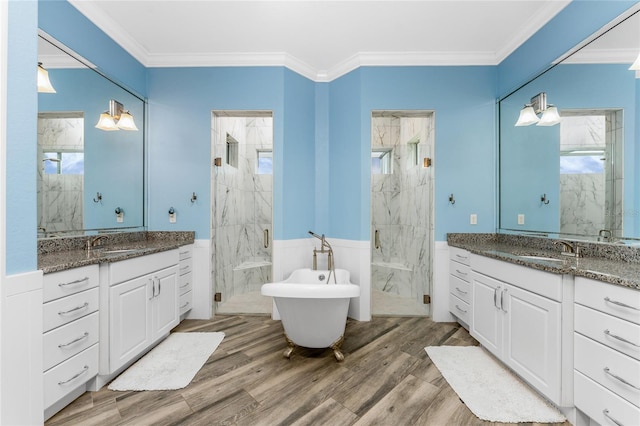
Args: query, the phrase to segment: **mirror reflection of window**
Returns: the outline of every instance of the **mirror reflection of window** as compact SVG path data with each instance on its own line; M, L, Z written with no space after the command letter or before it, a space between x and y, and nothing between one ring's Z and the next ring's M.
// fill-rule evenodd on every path
M44 164L44 170L45 174L76 174L80 175L84 174L84 152L45 152L43 160Z
M372 174L392 174L392 149L374 149L371 153L371 170Z
M257 150L257 174L273 174L273 155L271 150Z

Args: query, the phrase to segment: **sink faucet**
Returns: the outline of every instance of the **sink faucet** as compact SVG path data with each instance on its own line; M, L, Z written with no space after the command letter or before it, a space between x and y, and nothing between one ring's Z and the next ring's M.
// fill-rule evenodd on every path
M101 244L97 244L103 239L108 237L105 235L98 235L94 237L90 237L87 241L87 251L90 251L95 248L101 246Z
M576 257L580 257L580 248L577 242L573 243L563 240L554 241L554 244L562 246L561 254L563 255Z

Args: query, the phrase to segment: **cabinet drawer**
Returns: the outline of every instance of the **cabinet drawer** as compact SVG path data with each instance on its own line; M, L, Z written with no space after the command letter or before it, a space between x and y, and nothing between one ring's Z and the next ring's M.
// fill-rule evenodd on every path
M640 362L617 351L576 333L574 349L575 353L574 368L598 383L635 405L640 407Z
M619 424L626 425L640 425L640 409L598 384L581 373L574 370L574 403L576 407L582 411L599 424L604 425L615 425L611 418L615 419Z
M575 306L575 331L632 357L640 360L640 326L635 324L577 304Z
M99 306L99 288L94 288L89 290L49 302L43 305L43 331L45 332L73 321L97 310Z
M47 302L95 287L99 286L99 269L98 265L92 265L53 273L45 274L43 280L43 302Z
M181 261L185 259L192 258L193 249L193 245L186 245L188 246L183 246L179 248L179 260Z
M469 304L463 301L454 295L450 293L449 300L450 312L453 314L463 322L469 326L470 326L471 313L471 309Z
M471 270L469 266L453 261L449 261L449 270L451 275L459 278L467 282L471 282Z
M98 373L98 344L96 344L44 373L44 408L48 408L53 404L78 387L84 384Z
M192 264L191 259L187 259L189 260L180 261L179 265L179 275L183 275L191 273L192 269Z
M606 283L581 277L575 277L575 302L606 313L632 322L636 324L640 324L640 291L624 287Z
M192 293L193 292L189 291L185 293L181 295L180 294L178 307L179 309L179 315L181 315L188 311L192 309Z
M190 271L189 273L182 275L179 276L178 283L179 281L178 288L178 294L181 295L187 292L192 290L192 277L193 275Z
M471 286L470 282L462 280L456 276L450 275L450 284L449 282L450 293L453 294L462 300L467 303L471 303Z
M470 265L470 253L466 250L455 247L449 247L450 259L451 260L467 265L467 266Z
M45 371L82 351L98 342L99 330L98 311L72 322L43 334L43 370Z

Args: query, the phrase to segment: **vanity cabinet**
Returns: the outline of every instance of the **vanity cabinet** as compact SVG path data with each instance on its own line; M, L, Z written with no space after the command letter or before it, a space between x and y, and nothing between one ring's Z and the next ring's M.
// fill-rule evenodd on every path
M43 370L45 420L86 390L86 383L98 374L99 336L99 269L98 264L44 275L43 302Z
M193 300L192 299L193 277L193 262L192 258L193 254L193 244L185 246L179 248L179 279L178 290L179 294L178 305L179 314L181 318L189 311L192 309Z
M541 271L480 256L471 255L471 311L470 334L479 341L482 345L551 401L562 406L562 346L561 341L562 329L562 276Z
M613 424L636 425L640 424L640 291L576 276L575 301L574 371L575 406L599 424Z
M468 251L454 247L450 247L449 272L449 310L458 320L464 326L469 328L472 317L471 312L471 279L470 254Z
M104 273L108 283L105 301L108 305L102 328L107 346L102 352L100 374L105 375L114 373L136 359L143 352L168 334L179 323L178 306L178 251L177 249L103 265Z

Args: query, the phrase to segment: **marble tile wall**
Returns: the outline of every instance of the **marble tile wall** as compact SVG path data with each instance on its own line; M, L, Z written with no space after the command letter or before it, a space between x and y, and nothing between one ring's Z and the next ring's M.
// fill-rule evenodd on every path
M422 167L422 158L432 157L433 139L433 121L431 117L373 117L372 122L372 149L385 148L393 148L393 159L392 174L372 174L371 210L372 214L372 286L374 290L379 290L414 299L421 303L423 294L429 294L430 270L430 237L432 229L430 197L433 187L431 169ZM407 142L420 140L417 146L417 156ZM377 229L380 245L377 249L374 242Z
M84 119L73 112L70 117L62 116L58 113L44 113L39 116L37 143L38 147L37 176L37 198L38 226L39 230L45 229L47 233L61 231L84 229L83 212L84 175L51 174L44 174L44 152L55 152L84 151Z
M257 291L261 284L271 280L272 222L272 174L257 174L257 149L272 149L272 117L218 117L214 119L213 136L213 149L214 157L222 157L222 167L214 167L212 175L213 201L212 224L212 275L216 288L216 292L221 292L223 304L231 296L249 291ZM238 143L237 157L237 168L227 164L227 153L226 146L227 134L231 135ZM265 249L264 241L264 229L268 230L269 244Z

